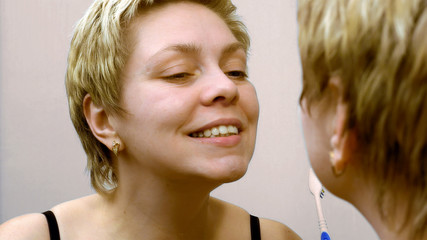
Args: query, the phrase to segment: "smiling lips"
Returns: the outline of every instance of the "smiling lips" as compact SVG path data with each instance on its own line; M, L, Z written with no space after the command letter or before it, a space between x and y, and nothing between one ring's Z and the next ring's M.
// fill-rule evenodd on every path
M220 125L220 126L213 127L208 129L203 130L205 131L195 132L193 133L189 136L196 138L208 138L221 137L225 137L234 135L238 135L239 131L237 127L233 125L227 125L229 126L224 125Z

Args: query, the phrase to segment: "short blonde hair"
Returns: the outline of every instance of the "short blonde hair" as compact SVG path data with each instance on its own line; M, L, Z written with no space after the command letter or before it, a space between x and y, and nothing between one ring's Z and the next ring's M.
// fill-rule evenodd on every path
M396 203L399 195L406 194L408 199L406 223L389 222L393 224L409 224L415 237L422 237L427 228L427 9L427 1L423 0L299 0L298 14L300 55L303 69L303 88L300 101L305 100L308 107L322 99L330 79L336 75L341 78L344 91L344 100L348 105L348 116L347 129L354 129L357 135L361 163L367 177L373 180L378 193L377 204L384 218L393 217Z
M113 193L118 181L111 155L111 151L94 137L87 123L83 110L83 100L86 95L90 94L95 104L102 106L111 113L121 114L125 111L119 107L119 102L121 91L120 75L131 51L127 46L130 24L138 16L146 13L153 9L167 4L179 2L193 2L204 6L210 9L223 19L238 41L248 50L250 43L245 27L236 14L236 8L230 0L189 0L185 1L163 0L96 0L76 26L69 51L66 79L66 88L68 97L70 116L87 155L87 168L90 174L91 184L96 191L102 194Z

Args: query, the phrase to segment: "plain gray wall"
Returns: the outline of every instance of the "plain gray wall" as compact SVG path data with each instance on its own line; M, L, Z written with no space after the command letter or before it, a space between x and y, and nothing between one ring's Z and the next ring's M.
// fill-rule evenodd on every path
M69 118L65 93L64 80L67 54L73 26L92 2L87 0L0 0L0 222L25 213L43 211L61 202L83 196L91 193L89 179L85 171L85 155ZM214 191L213 195L241 206L253 214L277 220L290 226L304 239L320 239L314 199L308 189L308 175L309 163L306 156L297 110L298 97L301 87L301 72L297 49L296 0L235 0L240 15L248 27L252 42L249 70L250 79L257 89L261 110L256 150L247 175L236 183L224 185ZM338 199L327 192L322 203L332 239L379 239L365 220L351 205Z

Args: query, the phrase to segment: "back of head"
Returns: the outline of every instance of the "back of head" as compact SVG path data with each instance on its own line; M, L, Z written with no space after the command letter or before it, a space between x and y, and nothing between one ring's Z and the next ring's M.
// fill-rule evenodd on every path
M107 194L113 192L118 182L110 150L95 138L88 125L83 110L83 99L89 93L94 103L104 108L109 114L126 114L120 106L121 88L120 76L129 55L133 51L130 36L130 26L134 19L164 5L184 1L170 0L95 0L84 16L76 25L70 47L66 80L66 86L71 118L88 158L87 168L90 173L92 186L101 194ZM249 39L245 27L236 14L236 9L230 0L188 0L186 1L203 5L217 14L222 18L236 38L247 50L249 47Z
M321 99L331 77L339 76L342 81L345 101L348 105L348 116L347 129L352 129L356 131L360 163L363 169L364 177L374 183L377 191L377 204L384 218L393 219L396 202L404 196L407 206L406 224L410 225L414 238L421 237L427 226L427 49L427 0L329 0L321 1L299 0L298 18L299 24L299 45L303 71L303 91L301 97L308 103L308 107ZM402 224L391 222L389 224Z

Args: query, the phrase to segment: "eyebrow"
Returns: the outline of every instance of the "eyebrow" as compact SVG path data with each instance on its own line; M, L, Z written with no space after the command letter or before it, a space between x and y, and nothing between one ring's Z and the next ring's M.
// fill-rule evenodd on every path
M144 68L144 72L148 73L152 71L152 69L155 64L155 63L159 63L158 56L168 52L175 52L183 54L192 54L197 55L201 53L202 52L202 48L193 43L187 43L183 44L174 44L160 50L150 57L147 61L147 63ZM240 42L234 42L225 46L221 51L221 59L222 59L234 53L239 50L243 50L243 51L246 55L247 53L245 45Z
M176 52L184 54L192 54L197 55L201 53L202 49L202 48L193 43L190 43L186 44L177 44L171 45L163 49L162 49L149 58L147 62L149 63L153 61L158 63L157 59L157 56L161 55L166 52ZM230 55L239 50L243 50L246 54L247 52L244 44L243 44L239 42L234 42L232 43L227 45L222 49L221 54L221 59L229 55ZM149 64L145 66L145 70L146 72L150 72L153 64Z
M246 54L247 52L245 47L242 43L238 42L237 42L230 44L223 49L222 52L222 56L230 54L235 52L239 50L243 50Z
M176 45L172 45L165 48L156 53L154 56L158 55L164 52L172 51L189 54L197 54L201 52L201 48L197 46L194 44L174 44Z
M155 54L150 58L152 58L165 52L172 51L178 52L186 54L198 54L202 51L201 47L198 46L192 43L188 44L177 44L169 46L161 50ZM230 44L223 48L221 55L223 56L226 55L233 53L238 50L243 50L246 54L246 49L244 45L239 42L235 42Z

